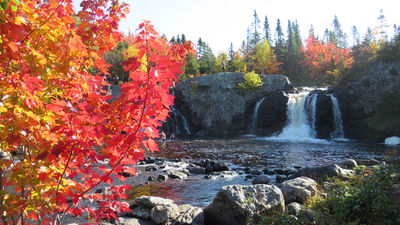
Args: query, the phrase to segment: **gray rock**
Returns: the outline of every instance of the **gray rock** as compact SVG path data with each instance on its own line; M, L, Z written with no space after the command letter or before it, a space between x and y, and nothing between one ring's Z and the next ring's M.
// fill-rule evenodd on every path
M374 159L368 159L366 160L359 160L358 163L359 165L372 166L379 165L380 163L378 160Z
M204 174L205 172L205 168L201 167L190 167L189 170L190 173L193 174Z
M163 223L171 222L176 219L179 215L179 208L178 206L174 204L169 204L171 205L156 206L151 209L150 215L150 219L156 224L165 224Z
M163 174L160 174L157 179L159 181L167 181L168 180L168 176Z
M150 215L150 212L151 208L142 206L137 206L136 208L132 209L132 217L135 217L136 218L148 220Z
M146 220L139 219L135 218L131 218L119 217L115 222L116 225L156 225L153 222Z
M352 168L358 167L358 165L356 161L352 159L345 159L338 163L338 164L341 168L350 169L354 169Z
M200 208L189 205L180 205L179 208L179 215L172 224L173 225L203 225L204 223L204 219L203 210Z
M293 202L287 205L287 211L289 215L295 215L295 216L299 214L302 209L302 208L301 204L300 204L296 202Z
M187 178L187 174L182 172L176 171L170 171L168 174L168 176L172 179L176 179L183 180Z
M157 171L159 168L157 166L153 165L149 165L145 167L147 168L144 170L149 171Z
M346 171L337 165L338 164L334 164L332 165L316 167L306 167L299 171L299 176L303 176L312 178L317 181L322 183L324 181L329 177L346 177L347 175Z
M268 184L270 181L269 177L265 175L258 175L260 176L255 177L252 182L253 185L258 184Z
M177 84L175 91L177 109L191 122L192 128L197 131L202 131L209 136L225 136L231 134L242 134L247 133L250 129L250 119L248 109L252 108L259 99L267 94L283 90L287 90L292 89L289 80L284 75L261 75L264 85L260 87L258 91L242 93L237 87L239 83L244 82L243 73L230 73L226 72L190 78Z
M224 186L218 193L211 204L204 209L205 224L232 225L243 225L248 223L250 218L254 218L257 219L257 215L264 214L270 214L274 212L283 212L285 205L283 195L280 189L273 185L264 185L260 184L258 185L232 185Z
M286 180L288 179L288 177L284 175L278 175L280 174L276 175L276 181L277 183L281 183Z
M142 196L135 199L135 203L140 206L142 206L150 208L157 206L162 206L169 205L173 204L173 201L169 199L159 198L161 197L146 196Z
M370 142L376 142L383 143L386 137L399 135L400 119L394 111L400 100L400 76L393 76L387 72L394 68L399 72L400 62L392 63L376 64L370 65L371 68L367 69L368 73L355 81L345 85L337 86L334 91L334 94L338 99L341 111L346 138L358 140L364 140Z
M285 181L280 185L281 190L284 196L286 205L287 204L293 202L297 202L302 203L308 198L316 195L317 191L317 184L313 179L306 177L299 177L294 179Z

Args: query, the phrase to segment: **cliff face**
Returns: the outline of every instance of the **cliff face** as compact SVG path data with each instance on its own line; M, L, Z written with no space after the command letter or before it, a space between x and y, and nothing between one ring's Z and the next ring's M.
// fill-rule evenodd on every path
M283 91L292 89L289 80L284 75L261 75L264 85L254 92L240 90L237 85L245 80L243 78L243 73L227 73L220 73L191 78L178 83L174 91L176 96L175 105L180 112L187 118L190 123L193 133L210 136L223 136L249 133L252 125L252 116L256 102L264 96L273 95L284 95Z
M382 70L375 69L373 74L363 77L359 80L348 84L344 86L338 86L333 89L333 94L338 98L343 119L344 131L347 138L374 142L383 142L386 137L400 135L400 76L394 75L385 72L378 72Z

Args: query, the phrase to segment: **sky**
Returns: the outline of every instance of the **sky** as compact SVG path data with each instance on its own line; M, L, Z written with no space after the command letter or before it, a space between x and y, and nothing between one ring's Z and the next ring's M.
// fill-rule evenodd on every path
M286 34L288 20L293 21L297 20L300 27L303 39L307 38L309 28L313 25L316 35L322 37L326 28L332 29L332 22L336 14L344 32L349 36L349 42L352 38L351 27L355 24L361 35L365 34L368 27L375 28L378 24L377 18L381 9L386 17L389 26L388 31L392 32L394 23L400 25L400 15L398 11L400 4L397 0L332 0L328 1L322 0L128 0L131 10L130 14L120 23L120 30L127 34L130 30L132 34L143 20L150 20L160 34L165 34L168 39L179 34L185 34L186 38L196 43L200 37L213 49L214 55L222 51L228 51L231 41L236 51L241 45L242 41L246 39L246 31L253 20L253 14L255 9L263 27L265 17L267 15L271 30L275 31L277 18L281 21L282 28Z

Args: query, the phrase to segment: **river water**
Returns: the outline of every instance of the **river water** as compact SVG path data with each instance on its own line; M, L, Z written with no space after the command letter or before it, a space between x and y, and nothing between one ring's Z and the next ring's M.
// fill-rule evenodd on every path
M182 162L170 162L170 167L179 166L183 167L187 166L192 162L203 159L207 159L227 162L232 171L213 175L211 179L204 178L204 175L192 175L182 181L170 180L166 182L153 181L146 185L142 185L136 189L137 194L148 194L172 199L181 204L190 204L201 207L205 207L210 203L222 186L232 184L241 184L246 185L250 184L253 178L244 172L246 167L257 173L263 173L264 170L273 171L277 169L292 168L299 168L325 165L337 163L346 158L351 158L357 160L375 159L382 161L388 153L396 149L385 146L381 144L366 144L354 141L344 140L331 141L316 139L307 139L307 141L290 141L277 138L270 138L254 136L240 136L240 137L221 139L201 139L171 140L159 142L160 151L149 156L174 159L182 159ZM142 173L135 179L142 177L142 183L151 173L142 170L146 166L138 166L138 170ZM271 183L275 183L276 179L276 175L267 175L271 178Z

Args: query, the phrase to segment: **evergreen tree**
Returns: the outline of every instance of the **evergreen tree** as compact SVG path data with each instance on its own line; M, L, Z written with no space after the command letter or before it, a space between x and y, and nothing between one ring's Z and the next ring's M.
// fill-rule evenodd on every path
M286 75L292 80L299 80L301 71L300 61L301 59L300 55L300 51L302 44L300 36L299 27L297 23L292 23L289 19L288 24L288 28L287 49L286 51L284 67Z
M285 55L286 53L284 37L283 31L280 23L280 19L277 19L276 33L274 34L276 35L275 46L274 50L277 57L277 60L280 62L284 62L285 60Z
M265 39L269 39L267 40L271 41L271 34L270 27L269 25L267 16L265 16L264 26L265 38Z
M213 71L216 60L211 48L203 41L202 41L200 37L198 41L198 47L197 45L198 51L198 56L199 72L202 74L209 74Z
M200 69L199 71L200 66L198 62L198 60L194 55L190 54L191 55L187 55L186 59L186 63L183 69L186 76L185 77L181 76L180 79L180 80L184 79L183 80L189 77L188 75L196 75L200 73Z
M176 42L177 44L181 43L180 35L178 34L176 38Z
M383 41L387 41L388 37L387 32L387 28L390 26L387 23L387 18L384 16L383 11L381 8L380 13L377 19L378 19L379 25L378 29L379 29L380 40Z
M183 33L181 36L181 42L182 44L186 42L187 41L185 36Z
M363 40L363 44L369 45L373 43L375 40L373 33L371 29L372 28L368 28Z
M261 33L259 32L260 26L260 21L258 16L256 10L254 10L254 19L251 25L252 29L251 38L250 40L251 50L254 50L255 45L257 45L261 40Z
M353 46L361 44L360 43L360 35L356 26L354 26L356 25L352 26L352 30L353 42Z
M326 28L324 32L324 36L323 41L325 44L329 43L331 38L330 36L330 32L328 28Z
M175 37L173 36L170 41L170 43L172 43L176 44L177 43Z
M227 70L230 71L234 72L233 65L235 64L234 60L235 62L235 53L233 47L233 43L231 42L228 54L228 63Z
M297 45L297 49L301 49L299 48L303 45L301 37L300 30L297 20L296 21L294 24L292 24L294 34L294 38Z
M336 15L335 16L333 22L333 27L334 29L332 33L331 31L331 39L330 41L340 48L346 48L347 44L346 40L346 36L344 32L342 30L341 25Z

